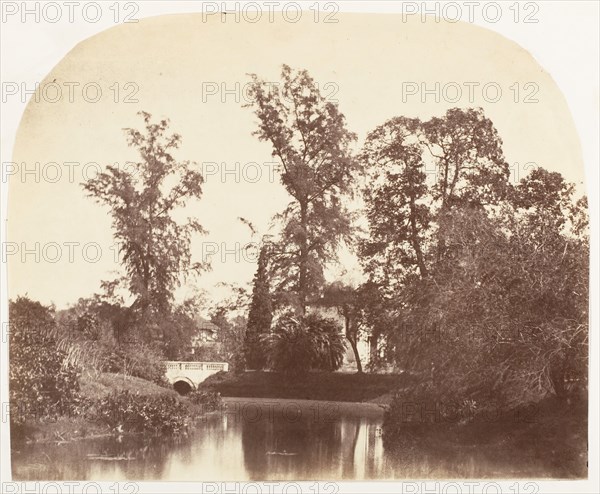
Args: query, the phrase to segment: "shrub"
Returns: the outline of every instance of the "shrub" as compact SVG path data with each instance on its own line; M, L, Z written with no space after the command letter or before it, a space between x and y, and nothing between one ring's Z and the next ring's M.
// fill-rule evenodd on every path
M22 425L26 419L75 413L79 398L79 369L67 362L65 352L60 349L54 335L56 328L52 310L25 297L19 297L15 302L11 301L9 308L10 325L9 352L10 360L9 377L10 387L11 421L14 425Z
M167 385L165 378L166 369L162 353L150 345L142 343L132 343L130 344L115 346L113 350L108 357L107 361L103 370L107 372L122 373L144 379L160 385Z
M435 385L431 380L424 380L419 384L397 391L385 413L383 427L386 446L411 448L420 441L437 437L436 432L447 431L458 425L463 425L475 422L485 422L498 421L507 416L510 410L508 403L495 400L491 393L482 394L476 391L464 389L460 392Z
M201 406L203 411L214 411L219 409L222 403L220 392L208 391L194 390L188 393L187 397L193 404Z
M151 395L145 396L131 393L126 391L112 393L97 401L94 407L93 417L112 428L118 428L123 432L143 432L176 434L184 431L187 427L189 416L189 411L185 404L173 396L165 395Z
M328 371L333 371L339 369L343 362L345 351L345 341L339 325L333 319L320 316L317 314L309 314L303 318L303 324L306 328L307 332L313 337L317 350L317 357L312 361L313 368Z
M150 332L138 318L135 312L129 308L105 302L97 295L89 299L80 299L76 305L58 313L56 318L60 336L71 361L89 371L120 373L142 378L158 384L165 384L163 377L166 370L164 366L165 350L173 351L175 335L169 339L163 338L160 342L151 340ZM163 333L170 327L175 333L179 329L174 326L176 322L174 316L160 321Z
M272 369L283 372L289 375L299 375L313 369L326 370L332 371L338 369L342 363L345 349L345 344L339 328L334 320L314 314L310 314L297 319L291 316L284 316L276 323L274 332L262 339L266 345L269 364Z

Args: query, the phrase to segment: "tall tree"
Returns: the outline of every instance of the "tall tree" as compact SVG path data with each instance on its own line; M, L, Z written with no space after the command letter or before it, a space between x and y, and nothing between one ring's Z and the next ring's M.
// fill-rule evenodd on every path
M459 396L498 400L510 404L524 398L551 392L564 397L568 392L565 382L575 381L585 388L587 371L587 200L573 201L573 189L560 174L536 168L514 188L508 181L508 168L503 156L500 139L491 121L479 110L453 110L424 123L402 117L390 120L368 135L363 154L370 179L365 198L370 237L363 242L360 254L371 284L377 288L378 296L361 304L370 328L383 327L387 357L401 367L433 381L433 387L442 399ZM425 171L430 163L438 170L435 178L427 180Z
M483 207L489 204L496 204L510 192L508 180L509 170L502 151L502 142L493 124L480 109L455 109L448 110L444 116L432 118L428 121L403 117L392 118L369 133L360 158L367 171L368 185L364 191L366 213L369 224L369 237L361 243L361 258L365 269L371 280L392 291L403 283L406 277L426 277L432 268L432 263L439 261L446 253L446 246L451 210L460 207ZM430 243L437 244L437 249L432 251Z
M268 254L270 247L268 243L264 243L260 248L257 269L253 282L252 297L249 310L245 339L245 354L246 366L251 369L263 369L268 361L260 337L269 333L273 317L272 312L272 305L268 272Z
M395 316L406 308L398 295L404 288L429 277L436 269L453 255L446 242L452 232L455 211L461 209L484 208L490 204L498 204L510 191L508 180L508 166L503 156L501 140L493 124L480 109L450 109L441 117L434 117L425 122L405 117L392 118L376 128L367 137L360 157L367 171L368 185L364 191L365 207L369 228L369 236L361 241L359 252L362 265L372 286L377 286L378 296L365 299L374 303L380 309L363 311L374 336L376 327L389 331L392 326L379 323ZM381 311L387 312L389 317L382 317Z
M393 278L400 279L407 273L411 273L416 267L423 278L428 272L424 251L424 245L431 218L430 208L431 200L427 195L429 191L427 187L422 145L417 136L421 123L418 119L398 117L390 120L378 127L367 136L362 155L368 172L368 186L364 191L367 218L369 222L370 234L369 239L362 244L362 255L369 260L368 270L370 274L391 284L390 270L395 270Z
M336 259L339 242L350 235L350 217L342 198L352 193L353 174L358 165L351 155L350 146L357 136L346 129L345 119L335 103L327 100L320 92L318 86L305 69L295 72L285 64L281 72L282 85L267 85L253 74L250 92L253 102L247 105L253 108L258 119L258 129L253 133L262 141L270 142L273 154L282 164L281 182L293 200L278 217L284 223L277 255L273 257L274 269L280 274L279 290L294 294L293 303L300 313L305 313L307 304L323 283L323 271L325 263Z
M171 154L180 147L181 137L177 134L167 135L168 119L153 123L150 113L141 112L145 126L144 130L126 129L127 144L137 149L141 158L133 167L123 168L108 166L106 171L87 181L83 186L88 195L99 203L109 207L115 238L119 243L122 264L125 268L128 290L135 299L133 306L139 316L151 321L158 315L164 315L170 312L174 288L180 285L182 278L191 272L200 270L202 266L191 261L190 245L192 234L205 232L198 221L191 218L181 224L174 219L174 212L185 205L188 199L201 197L203 179L199 171L193 169L190 161L179 161Z
M481 107L464 109L454 108L448 110L444 116L432 118L418 128L422 144L427 148L437 170L437 176L432 188L434 198L440 201L440 207L444 210L458 203L480 205L494 203L505 196L508 190L509 167L503 156L502 141L492 121L486 117Z
M436 173L436 179L431 188L431 192L437 208L437 245L436 258L438 262L446 253L446 236L449 234L447 224L451 219L451 211L452 207L476 206L480 207L490 204L496 204L510 192L509 175L509 167L503 155L502 141L492 121L486 117L481 107L464 109L454 108L448 110L444 116L432 118L421 126L419 132L422 144L426 147Z

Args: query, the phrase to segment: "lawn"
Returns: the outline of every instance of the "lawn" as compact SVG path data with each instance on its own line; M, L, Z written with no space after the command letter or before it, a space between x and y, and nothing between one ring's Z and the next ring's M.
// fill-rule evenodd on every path
M83 373L80 380L80 389L82 396L93 399L97 399L107 395L112 392L127 391L144 395L154 395L169 394L175 396L180 396L171 388L166 388L140 378L122 374L108 373L94 373L96 374Z
M331 372L310 372L301 377L291 378L277 372L251 371L237 374L221 372L211 376L200 385L200 389L219 391L223 397L279 398L317 400L356 402L377 402L386 403L390 392L409 383L409 377L403 374L366 374Z

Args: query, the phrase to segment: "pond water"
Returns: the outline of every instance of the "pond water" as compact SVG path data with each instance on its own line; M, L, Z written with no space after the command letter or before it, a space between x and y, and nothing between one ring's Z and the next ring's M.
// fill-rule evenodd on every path
M499 456L484 445L451 445L451 451L420 443L414 448L403 449L399 455L390 455L384 448L381 432L383 409L376 404L367 404L289 400L225 398L225 408L202 417L192 433L176 440L158 437L128 436L81 440L62 444L42 444L21 446L12 454L13 476L15 480L178 481L261 480L332 480L420 478L547 477L549 473L543 454L532 454L527 448L521 453L512 449Z
M18 451L13 451L13 478L20 480L86 480L107 481L130 480L196 481L204 480L363 479L387 476L380 428L383 420L383 411L378 405L304 401L300 400L241 399L225 399L225 409L203 416L192 433L176 440L155 437L129 436L82 440L63 444L43 444L20 446Z

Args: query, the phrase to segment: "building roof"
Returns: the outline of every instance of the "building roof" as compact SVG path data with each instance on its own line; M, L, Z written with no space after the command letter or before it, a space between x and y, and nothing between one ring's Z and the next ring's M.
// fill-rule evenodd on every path
M213 333L218 332L220 328L216 325L210 321L202 317L198 316L194 319L197 325L199 331L209 331Z

